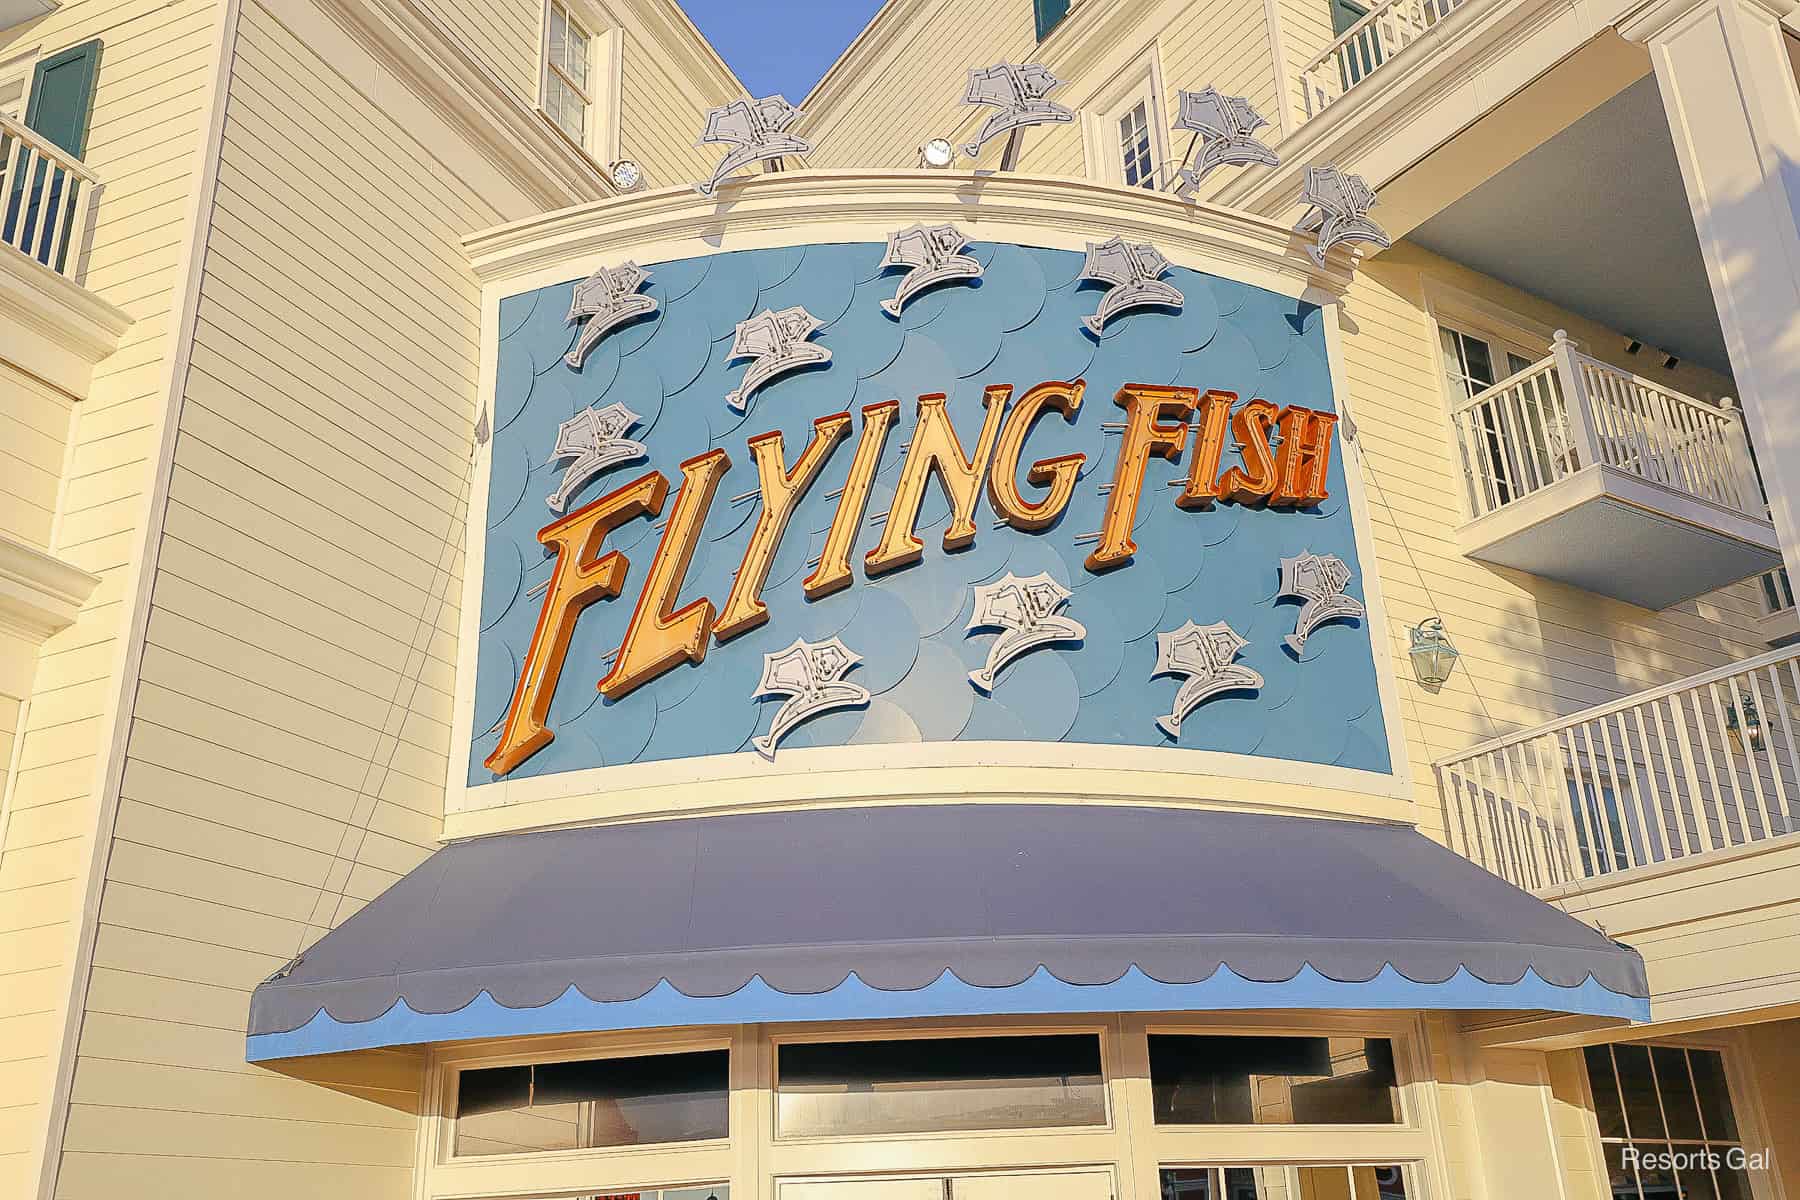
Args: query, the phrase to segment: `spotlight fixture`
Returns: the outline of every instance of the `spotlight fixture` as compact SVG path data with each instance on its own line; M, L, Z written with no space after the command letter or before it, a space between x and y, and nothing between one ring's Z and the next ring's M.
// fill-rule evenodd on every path
M952 165L955 159L955 148L948 139L938 137L925 142L919 149L919 160L922 166L934 169L944 169Z
M642 169L636 161L629 159L619 159L608 166L608 175L615 188L621 192L629 192L637 190L643 186L644 180Z
M1677 368L1681 361L1679 357L1673 354L1667 354L1663 360L1662 366L1666 370L1673 370Z
M1624 351L1628 355L1636 355L1642 348L1642 341L1632 338L1627 340Z

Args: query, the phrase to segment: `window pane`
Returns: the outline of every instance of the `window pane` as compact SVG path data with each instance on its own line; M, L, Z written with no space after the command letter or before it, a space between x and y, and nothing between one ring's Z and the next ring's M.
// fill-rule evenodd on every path
M1584 1052L1600 1135L1604 1138L1622 1138L1626 1136L1624 1114L1613 1069L1610 1046L1600 1045L1585 1048Z
M1689 1050L1689 1058L1707 1138L1714 1140L1737 1141L1739 1136L1731 1105L1721 1055L1716 1050ZM1721 1192L1726 1187L1721 1179Z
M1162 1200L1219 1200L1214 1188L1214 1168L1165 1168L1160 1171L1160 1192ZM1234 1169L1233 1174L1240 1173Z
M590 54L590 45L588 35L577 26L569 25L566 55L566 70L578 88L585 92L587 88L588 65Z
M1675 1047L1652 1047L1651 1054L1669 1137L1678 1140L1699 1140L1702 1136L1700 1119L1684 1051Z
M1155 1119L1158 1124L1394 1124L1400 1120L1391 1044L1387 1039L1173 1035L1151 1035L1149 1045Z
M1638 1184L1643 1200L1676 1200L1677 1194L1673 1171L1667 1164L1671 1161L1669 1146L1654 1144L1635 1144L1639 1155L1637 1167Z
M1610 1186L1610 1193L1614 1200L1640 1200L1634 1169L1624 1165L1624 1145L1617 1143L1607 1143L1603 1148Z
M1666 1138L1654 1082L1651 1073L1648 1048L1640 1045L1615 1045L1613 1049L1624 1106L1629 1136L1635 1140Z
M558 67L564 66L566 53L567 29L566 17L560 5L551 5L548 57L549 62Z
M1470 382L1480 385L1474 390L1479 391L1493 384L1497 380L1489 348L1486 342L1467 335L1460 335L1465 363Z
M486 1155L718 1139L727 1136L728 1051L715 1051L566 1062L463 1071L458 1080L457 1155Z
M797 1043L779 1047L778 1120L783 1136L823 1136L1102 1125L1106 1116L1098 1037L1088 1035L918 1039L840 1043Z
M1684 1200L1718 1200L1711 1173L1703 1167L1685 1167L1677 1170L1677 1175Z
M1127 186L1154 187L1154 166L1151 159L1151 142L1146 104L1140 101L1120 119L1120 130L1123 180Z
M1751 1200L1752 1194L1746 1174L1743 1170L1722 1166L1713 1174L1720 1200Z

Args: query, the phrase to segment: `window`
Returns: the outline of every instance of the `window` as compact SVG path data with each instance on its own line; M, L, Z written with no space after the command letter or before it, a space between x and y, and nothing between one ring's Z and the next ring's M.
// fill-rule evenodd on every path
M1148 1041L1155 1123L1196 1125L1397 1124L1401 1120L1392 1049L1389 1039L1350 1037L1225 1036L1150 1034Z
M1329 1197L1344 1200L1406 1200L1410 1193L1406 1189L1404 1168L1394 1165L1329 1165L1295 1167L1273 1166L1211 1166L1163 1168L1160 1172L1161 1200L1287 1200Z
M1597 1122L1614 1200L1655 1200L1678 1196L1725 1200L1749 1200L1751 1194L1743 1162L1744 1149L1729 1096L1722 1056L1719 1051L1671 1046L1605 1045L1585 1048L1584 1053Z
M36 56L34 52L0 61L0 115L21 123L25 116L28 86L32 75Z
M1629 865L1625 842L1625 820L1610 778L1597 779L1571 772L1566 778L1576 840L1584 875L1589 876L1627 869ZM1609 852L1594 854L1594 847L1606 844Z
M1530 368L1535 361L1519 347L1440 324L1440 338L1448 395L1454 411L1468 410L1469 418L1457 428L1475 441L1463 444L1464 453L1485 459L1485 464L1469 463L1470 485L1485 494L1471 497L1472 512L1486 512L1533 488L1520 485L1552 478L1552 460L1566 456L1568 441L1559 419L1545 411L1555 403L1534 391L1527 404L1507 405L1489 401L1472 408L1465 403L1502 380ZM1521 446L1532 446L1536 460L1528 463L1520 461Z
M584 26L572 17L565 5L557 0L550 0L547 61L544 85L544 109L554 123L572 140L585 148L588 144L592 110L593 38Z
M1713 1196L1713 1186L1724 1200L1749 1196L1748 1185L1732 1151L1742 1148L1725 1081L1721 1054L1715 1051L1662 1046L1619 1045L1587 1048L1585 1055L1614 1196L1623 1199L1673 1194L1677 1179L1683 1194Z
M1104 1125L1107 1120L1098 1036L1092 1034L915 1039L833 1043L789 1043L778 1048L778 1127L783 1136L835 1136Z
M457 1079L455 1153L461 1157L722 1139L727 1136L729 1051L715 1051L571 1061L464 1070Z
M1066 15L1071 6L1071 0L1034 0L1034 8L1036 36L1040 43L1059 24Z
M1140 100L1119 117L1118 129L1122 178L1125 185L1155 190L1155 165L1153 160L1152 137L1146 101Z

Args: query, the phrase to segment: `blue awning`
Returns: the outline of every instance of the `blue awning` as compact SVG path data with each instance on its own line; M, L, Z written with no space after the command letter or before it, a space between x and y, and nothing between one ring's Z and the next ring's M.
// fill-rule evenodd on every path
M1243 1009L1517 1009L1647 1019L1649 990L1638 954L1405 827L1234 812L1110 805L867 806L719 816L486 837L442 849L255 991L247 1047L252 1060L471 1038L694 1025L994 1014Z

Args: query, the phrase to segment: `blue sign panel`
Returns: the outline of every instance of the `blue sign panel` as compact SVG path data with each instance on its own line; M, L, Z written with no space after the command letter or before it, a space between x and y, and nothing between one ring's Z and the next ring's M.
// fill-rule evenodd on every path
M1144 307L1119 304L1115 284L1084 277L1081 253L979 242L966 248L982 271L909 294L897 317L884 308L903 280L876 244L833 244L728 253L654 264L620 320L608 326L607 304L570 305L575 280L501 300L469 784L502 778L488 763L546 661L539 640L555 637L556 555L539 532L654 471L667 479L667 500L615 524L589 557L617 550L628 563L615 595L591 600L575 616L541 725L552 735L509 764L508 780L652 760L827 746L935 741L1069 742L1204 750L1391 771L1342 458L1325 421L1324 498L1278 507L1258 499L1179 505L1205 438L1204 403L1177 414L1181 446L1140 456L1141 472L1120 470L1123 444L1146 431L1114 397L1129 384L1228 394L1213 426L1218 471L1255 474L1280 452L1288 426L1266 419L1248 454L1239 442L1245 406L1336 413L1318 307L1210 274L1172 267L1159 278L1178 295ZM676 605L726 605L764 504L751 438L780 430L789 469L832 413L849 423L791 512L760 594L768 620L729 639L703 634L700 652L613 697L596 687L616 666L661 544L681 534L683 466L714 450L728 456L691 540L691 556L674 589ZM1046 492L1031 464L1083 455L1067 505L1037 528L1002 523L992 491L981 492L968 545L944 548L953 502L939 475L928 478L915 526L924 549L912 564L870 575L862 558L881 541L919 424L919 397L941 394L960 454L981 474L990 387L1010 385L1013 404L1044 380L1086 385L1078 409L1046 412L1028 428L1014 477L1027 500ZM897 400L854 531L850 584L810 600L801 582L818 570L871 421L864 409ZM1136 548L1129 558L1090 570L1111 505ZM766 325L764 351L738 324L802 308L814 324ZM817 347L784 371L769 348ZM1106 302L1108 316L1098 336L1087 323ZM781 661L797 641L814 649Z

